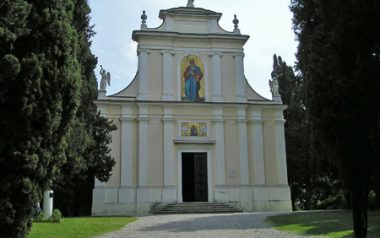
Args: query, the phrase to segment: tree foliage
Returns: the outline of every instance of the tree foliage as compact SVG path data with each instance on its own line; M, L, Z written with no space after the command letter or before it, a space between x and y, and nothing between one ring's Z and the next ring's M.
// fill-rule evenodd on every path
M380 29L380 2L376 0L338 0L334 1L320 0L309 1L303 0L292 0L291 9L294 14L294 29L299 41L299 46L297 55L299 68L305 81L306 93L306 104L311 127L311 133L314 151L322 153L338 166L347 189L351 192L355 237L365 237L367 226L367 209L369 185L379 163L380 107L380 101L378 95L380 88L380 37L378 33Z
M106 119L98 116L94 102L97 94L97 86L94 70L98 59L90 51L92 29L89 25L89 8L86 0L5 0L0 2L0 116L0 183L0 228L2 237L24 237L31 225L30 220L35 204L41 200L42 190L52 186L62 188L64 192L58 189L56 195L67 201L74 201L75 207L87 204L91 207L91 195L95 175L100 181L105 181L110 177L110 173L115 162L109 153L110 132L116 128ZM77 195L84 192L84 196Z
M91 44L90 40L94 33L90 24L90 9L86 0L76 0L75 5L73 24L78 34L78 48L77 59L81 66L81 77L80 104L73 123L68 134L68 145L65 151L66 152L67 162L61 170L61 174L60 178L54 186L55 194L55 205L66 215L90 215L92 198L92 189L94 185L94 177L96 177L101 181L107 181L111 174L112 169L115 163L113 159L109 154L110 131L117 129L110 122L96 114L96 106L94 102L97 97L97 83L94 71L97 63L97 59L92 53L90 48Z
M305 94L304 81L301 75L295 75L293 68L287 65L281 58L274 55L273 60L273 68L278 70L279 91L282 97L282 102L288 106L284 112L284 116L286 120L285 127L286 146L289 184L291 188L292 201L294 210L327 209L342 208L345 198L342 190L341 181L336 174L336 167L323 157L313 153L311 146L310 126L308 122L307 113L307 109L305 103Z
M273 55L273 70L277 69L278 71L279 92L282 98L283 103L288 106L284 113L284 117L286 121L285 126L286 148L287 155L289 184L291 188L292 201L294 210L301 209L310 209L311 205L311 182L312 172L310 164L310 158L308 154L308 137L306 134L306 110L303 99L303 85L302 78L295 75L293 69L284 62L280 56Z
M66 161L64 150L66 146L65 136L75 115L79 103L80 67L76 58L78 37L72 24L74 8L73 0L46 0L42 1L34 0L3 0L0 4L0 139L0 206L0 228L2 237L24 237L31 224L30 219L34 206L39 199L42 189L48 187L59 171L60 166Z
M68 158L68 162L63 166L60 178L55 185L55 206L59 208L65 215L76 216L91 215L92 194L92 190L94 186L94 178L96 177L99 181L104 182L108 180L115 162L108 152L110 152L109 145L111 141L111 132L117 128L112 122L96 113L94 119L86 125L81 125L75 128L73 127L70 132L70 144L66 152L69 153ZM85 142L85 136L88 141L83 147ZM90 131L85 130L91 127Z

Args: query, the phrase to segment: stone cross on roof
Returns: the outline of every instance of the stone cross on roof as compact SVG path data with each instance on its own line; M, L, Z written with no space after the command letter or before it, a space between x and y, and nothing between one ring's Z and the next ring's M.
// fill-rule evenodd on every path
M194 7L194 0L188 0L187 6L185 7Z

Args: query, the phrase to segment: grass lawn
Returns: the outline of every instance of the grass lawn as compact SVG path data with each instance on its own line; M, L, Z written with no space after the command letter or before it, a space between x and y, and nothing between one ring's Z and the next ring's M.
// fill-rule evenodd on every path
M27 238L89 238L94 236L99 235L116 230L120 229L129 223L135 221L137 218L125 217L82 217L80 218L63 218L60 223L33 223L32 228Z
M352 222L352 216L350 211L316 211L314 212L297 212L290 214L273 216L268 218L269 223L274 224L274 228L283 231L303 235L308 235L324 237L343 238L353 237ZM368 237L371 238L380 237L380 212L370 212L368 218L369 225L368 226Z

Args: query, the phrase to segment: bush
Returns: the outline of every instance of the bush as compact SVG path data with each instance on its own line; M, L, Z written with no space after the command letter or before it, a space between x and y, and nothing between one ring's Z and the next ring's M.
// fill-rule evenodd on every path
M60 223L61 221L61 215L62 217L60 210L56 209L54 209L52 215L48 220L53 223Z
M44 213L45 212L41 211L37 213L36 214L33 220L35 222L43 222L44 218Z
M61 221L62 215L59 209L54 209L52 213L52 216L47 219L44 218L44 213L42 212L38 213L38 214L33 220L33 222L42 223L60 223Z

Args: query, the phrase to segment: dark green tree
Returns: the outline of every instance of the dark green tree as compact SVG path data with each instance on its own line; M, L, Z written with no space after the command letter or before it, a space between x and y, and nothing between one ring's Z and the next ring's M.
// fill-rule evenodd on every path
M70 142L67 151L68 162L62 167L61 176L54 186L55 192L55 206L61 210L65 215L76 216L90 215L92 202L92 190L94 186L94 179L96 177L100 181L104 182L108 180L115 162L108 152L110 152L109 145L111 141L111 132L117 128L112 122L97 114L87 126L75 124L79 127L70 129ZM84 146L80 143L85 143L86 140L91 141ZM86 131L88 126L92 126L90 131Z
M55 193L55 205L66 215L90 215L92 200L92 191L94 184L94 177L96 177L101 181L107 181L111 174L112 168L115 162L109 155L108 143L110 142L110 132L116 128L106 120L96 114L96 106L94 102L97 98L97 83L94 71L97 63L97 59L92 53L90 48L91 44L90 40L94 33L90 24L90 9L86 0L76 0L75 5L73 24L77 32L79 40L77 58L81 66L81 77L80 104L73 124L69 131L68 144L66 151L67 163L62 167L60 179L56 182L54 187Z
M74 5L71 0L5 0L0 2L0 135L0 203L0 229L2 237L24 237L31 225L31 218L35 204L41 197L42 190L48 188L58 173L61 166L65 161L66 134L74 117L79 104L80 68L76 57L77 51L78 37L72 23L73 19Z
M299 66L305 81L307 105L309 116L314 150L324 154L335 162L339 168L346 187L350 191L352 204L355 237L366 237L367 225L367 212L369 185L379 161L379 142L380 128L379 124L380 118L379 96L380 82L380 26L380 2L376 0L337 0L333 1L321 0L308 1L304 0L292 0L291 9L294 14L294 29L299 41L299 45L297 57Z
M341 187L341 182L336 173L336 166L334 166L325 158L321 156L317 157L317 153L313 153L311 145L310 127L307 118L307 109L305 105L305 93L304 82L301 74L295 75L293 68L280 58L275 55L273 57L273 74L276 74L279 84L279 91L282 97L283 103L287 105L287 109L284 111L286 144L287 156L289 184L291 188L292 201L294 210L326 209L341 208L344 201L344 194Z
M286 147L287 153L288 172L289 184L291 188L292 201L294 210L301 209L309 209L312 207L311 198L312 175L314 171L311 168L308 144L308 137L306 134L306 110L303 99L303 85L302 78L295 75L293 69L284 62L281 58L274 55L273 58L273 71L272 75L276 73L279 86L279 92L281 95L283 103L287 105L287 108L284 112L284 117L286 121L285 126Z

